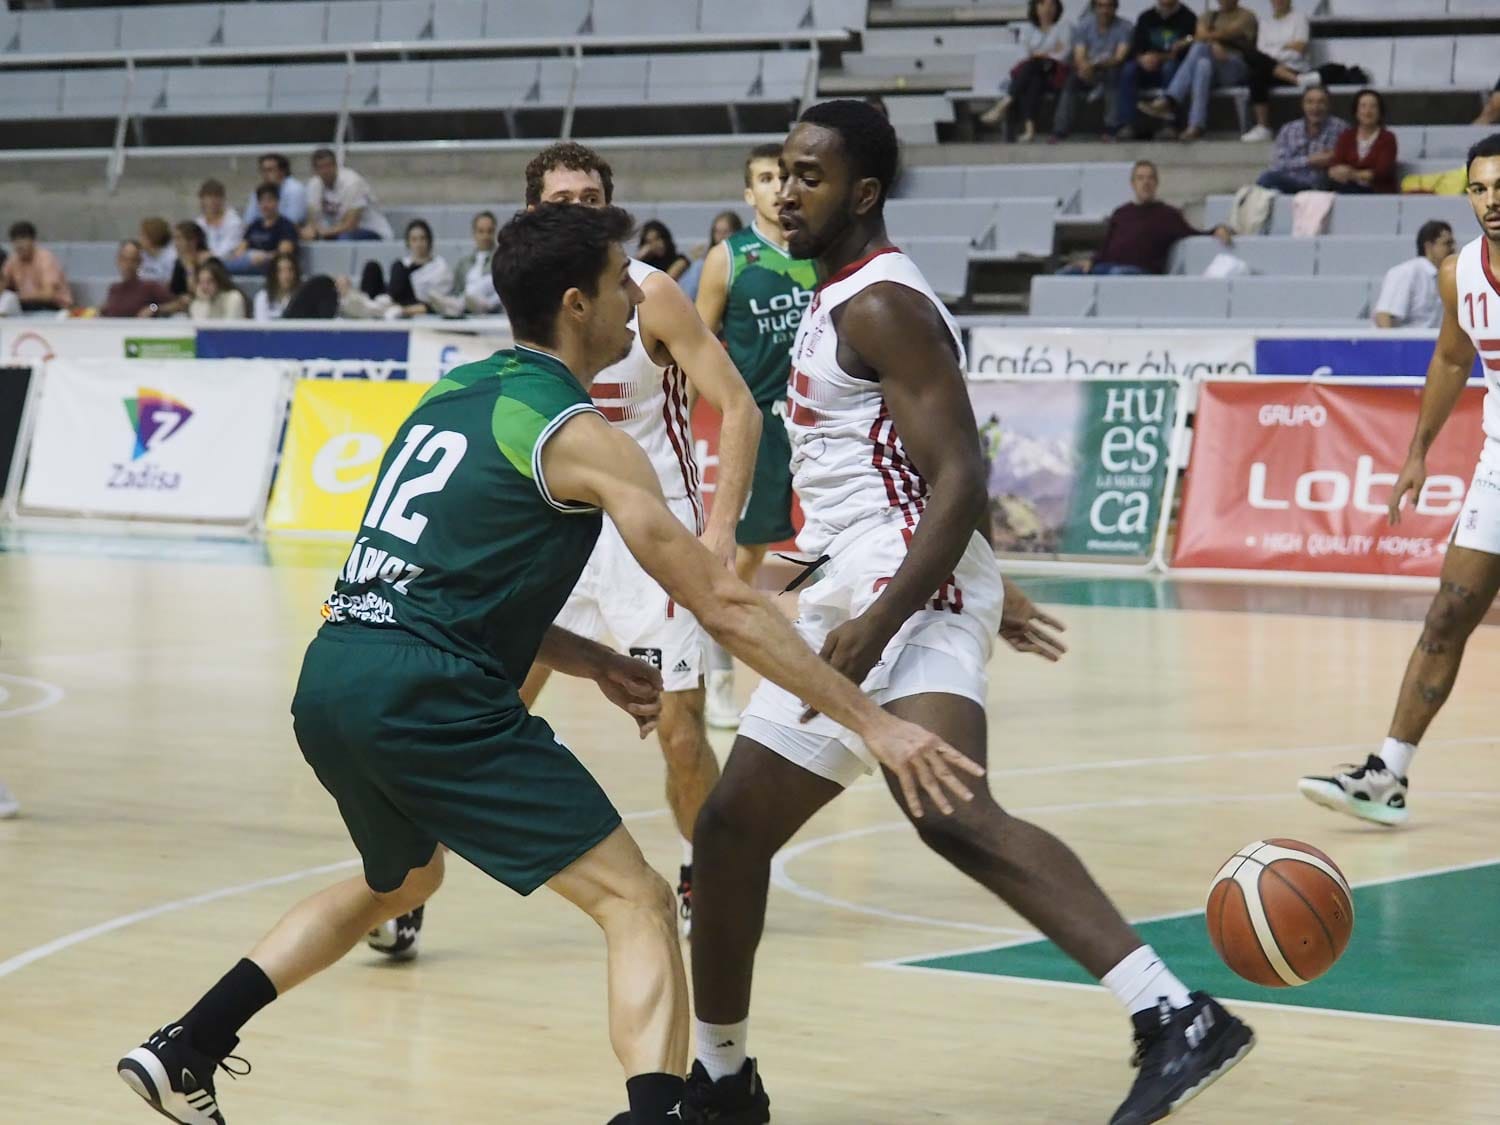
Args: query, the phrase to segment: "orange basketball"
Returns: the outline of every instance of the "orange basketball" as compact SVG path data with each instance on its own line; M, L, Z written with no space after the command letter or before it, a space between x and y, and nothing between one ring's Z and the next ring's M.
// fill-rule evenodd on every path
M1332 859L1320 850L1297 840L1275 838L1248 844L1223 864L1214 879L1207 899L1206 919L1210 940L1225 963L1242 978L1267 987L1299 986L1324 975L1344 952L1352 932L1354 916L1352 896L1347 880Z

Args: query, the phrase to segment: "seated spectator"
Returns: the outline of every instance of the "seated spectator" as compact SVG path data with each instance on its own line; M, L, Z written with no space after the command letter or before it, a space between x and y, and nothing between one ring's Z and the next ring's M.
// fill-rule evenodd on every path
M1384 127L1384 105L1382 95L1371 89L1363 89L1356 95L1354 105L1355 124L1342 132L1334 148L1333 162L1328 171L1331 189L1336 192L1361 194L1374 193L1393 193L1397 190L1396 171L1398 148L1396 135Z
M743 223L737 212L725 210L716 215L711 226L707 243L701 244L692 251L692 264L679 280L679 285L690 298L696 300L704 264L709 251L715 246L743 228ZM752 195L747 187L747 196Z
M197 221L204 231L208 248L211 254L222 259L232 255L243 239L244 223L239 213L227 205L224 185L216 179L207 179L200 187L198 196L202 213Z
M275 185L278 189L279 213L298 227L305 222L307 214L307 195L304 185L290 175L291 165L286 156L279 153L267 153L258 159L259 181L249 194L243 214L249 216L258 213L258 192L261 185L268 183Z
M473 315L490 315L504 312L494 284L492 270L497 228L497 217L487 209L475 215L471 223L471 232L475 247L474 251L460 259L454 272L453 285L449 295L462 301L464 310Z
M1250 100L1256 123L1241 139L1248 142L1270 141L1273 135L1269 127L1270 91L1273 85L1296 85L1304 88L1321 83L1320 75L1311 66L1307 52L1310 42L1310 25L1306 15L1292 11L1292 0L1271 0L1272 15L1260 21L1255 50L1248 53Z
M1053 139L1062 140L1071 133L1079 91L1101 92L1104 102L1104 130L1111 139L1120 126L1118 96L1120 70L1129 55L1134 25L1117 16L1118 0L1093 0L1092 11L1074 27L1072 42L1072 65L1060 93L1052 134Z
M1198 22L1195 39L1161 96L1141 108L1147 114L1169 122L1169 129L1174 127L1185 106L1187 126L1180 135L1183 141L1192 141L1202 136L1206 126L1211 92L1213 87L1242 85L1250 74L1245 55L1255 49L1258 27L1256 15L1240 6L1239 0L1219 0L1218 10L1204 13ZM1157 136L1167 140L1167 131L1160 131Z
M211 257L196 270L196 294L190 303L189 314L193 320L245 320L248 315L247 305L243 294L234 285L231 276L220 259Z
M1500 80L1497 80L1496 84L1480 113L1472 123L1476 125L1492 125L1500 123Z
M1444 260L1456 251L1456 242L1450 227L1446 222L1432 220L1423 224L1416 237L1417 256L1393 267L1386 273L1374 310L1374 322L1377 328L1416 327L1435 328L1441 325L1443 309L1438 286L1439 268Z
M1136 22L1132 38L1131 56L1120 70L1118 101L1123 121L1118 137L1125 140L1136 139L1140 133L1142 124L1138 110L1138 97L1141 90L1163 88L1170 81L1183 57L1192 46L1198 23L1194 13L1178 0L1157 0L1156 5L1142 13Z
M341 310L350 317L397 319L436 313L449 316L462 316L463 303L451 295L454 277L453 271L442 257L434 254L432 230L423 219L414 219L406 226L405 237L408 254L391 265L388 284L378 262L370 261L365 264L358 290L346 285Z
M27 312L66 309L73 305L73 296L60 263L52 252L37 245L37 231L32 223L22 220L12 224L8 231L13 250L0 268L0 290L13 292L21 310Z
M140 275L143 279L168 284L171 280L177 261L177 254L173 242L172 228L164 218L152 217L141 221L138 241L141 249Z
M291 221L279 213L280 191L275 184L267 182L257 189L257 217L245 228L244 237L225 264L232 273L259 273L264 271L271 258L279 254L296 254L298 247L298 231Z
M312 154L313 177L309 182L307 192L307 220L301 231L303 240L385 240L394 237L390 223L376 207L377 200L369 184L360 174L349 168L340 168L332 150L323 147Z
M257 321L268 321L282 318L292 298L301 284L301 276L296 254L279 252L274 254L265 266L266 285L253 298L253 318Z
M680 279L690 265L688 259L677 250L672 234L665 224L657 220L649 220L641 226L635 258L665 272L675 280Z
M175 224L173 238L176 259L168 286L173 299L159 310L158 316L168 316L186 312L196 292L198 268L214 256L208 250L204 232L196 222L186 221Z
M119 246L116 262L121 279L111 285L98 314L105 317L155 317L163 305L170 303L172 296L166 285L158 281L144 279L139 275L142 256L140 244L134 240L125 240Z
M1326 172L1333 162L1333 149L1348 123L1330 115L1330 99L1325 89L1316 86L1305 91L1302 97L1302 117L1283 126L1276 136L1272 164L1256 181L1260 186L1276 191L1293 194L1300 191L1326 188L1328 183Z
M1023 125L1018 141L1029 144L1035 137L1037 118L1046 89L1060 90L1065 78L1072 42L1071 30L1062 20L1063 9L1060 0L1028 0L1027 24L1022 29L1019 40L1026 56L1011 72L1009 82L1003 85L1000 99L979 118L986 125L997 125L1015 102Z
M1132 168L1131 183L1135 200L1116 209L1109 218L1104 241L1098 253L1064 267L1058 273L1069 274L1117 275L1164 274L1172 247L1183 238L1210 233L1227 247L1232 241L1231 231L1222 224L1207 232L1198 230L1189 224L1179 209L1156 199L1159 182L1158 170L1152 162L1140 159Z

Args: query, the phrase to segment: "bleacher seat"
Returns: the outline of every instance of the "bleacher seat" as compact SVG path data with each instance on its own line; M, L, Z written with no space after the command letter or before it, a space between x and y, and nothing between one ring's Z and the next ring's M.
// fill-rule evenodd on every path
M1183 239L1174 246L1172 274L1202 275L1212 260L1221 252L1233 254L1245 262L1255 274L1278 276L1312 276L1316 271L1317 257L1315 240L1281 236L1249 236L1238 238L1227 250L1211 235Z
M179 67L166 70L165 102L155 113L164 115L205 116L224 114L262 114L270 107L271 67L244 65L212 68Z
M1394 45L1391 79L1391 86L1395 88L1442 89L1449 87L1452 81L1454 61L1454 40L1446 36L1418 37L1396 39Z
M0 111L5 117L18 120L48 118L61 113L63 92L63 74L59 72L0 72Z
M436 41L477 41L485 36L485 0L444 0L434 4L432 10L432 38Z
M1055 233L1057 210L1051 197L1034 199L1014 198L1001 200L995 212L993 236L987 244L980 244L987 252L986 257L997 259L1011 259L1019 257L1049 257L1055 249Z
M1317 271L1320 275L1381 277L1389 268L1414 255L1414 240L1403 236L1348 237L1324 236L1317 239Z
M975 243L985 243L991 239L998 221L995 201L978 199L930 200L914 200L892 199L886 205L885 214L887 223L894 235L901 238L924 237L964 237Z
M1494 132L1494 127L1469 125L1429 125L1423 129L1423 147L1420 155L1425 158L1450 160L1454 167L1461 165L1469 149L1473 144ZM1495 37L1489 49L1493 52L1488 58L1488 65L1492 70L1500 66L1500 37ZM1461 40L1460 48L1465 44Z
M904 169L893 193L897 198L955 198L964 196L965 169L961 166L924 166Z
M1493 86L1500 68L1500 35L1461 36L1457 41L1453 65L1452 83L1455 87L1488 90ZM1486 14L1493 16L1497 12L1492 0L1483 0L1487 7Z
M416 0L383 0L380 5L378 34L380 40L396 42L415 41L429 38L432 15L432 4ZM336 0L335 7L344 0Z
M1368 308L1370 280L1366 277L1344 278L1327 277L1299 278L1240 277L1229 280L1231 319L1279 322L1284 321L1343 321L1364 319Z
M726 52L717 54L652 55L647 79L645 100L653 104L701 104L707 102L743 102L758 97L756 90L761 69L761 55L757 52Z
M539 70L538 59L454 59L434 67L430 105L434 108L473 109L508 107L520 104L537 83Z
M370 109L389 110L417 110L426 108L430 103L433 64L429 62L391 62L377 64L375 68L375 80L365 101L358 103Z
M1093 317L1097 301L1098 280L1087 276L1058 276L1040 275L1031 279L1029 312L1031 316L1056 318ZM1104 280L1112 282L1123 279L1111 278Z
M197 48L213 46L219 44L223 21L223 6L216 4L150 4L124 9L120 30L119 46L123 50Z
M633 0L624 4L595 4L593 10L594 33L605 36L679 34L698 31L699 0Z
M1229 285L1225 280L1196 278L1114 276L1099 278L1095 306L1099 317L1167 319L1221 320L1227 319L1229 306Z
M1389 86L1394 52L1394 40L1390 38L1355 38L1319 39L1315 37L1309 48L1309 56L1315 65L1332 62L1361 67L1368 72L1371 86L1382 89Z
M354 243L319 241L303 244L302 249L302 267L305 275L325 274L331 276L349 275L353 273L356 250Z
M741 0L702 0L699 28L706 33L731 33L781 31L800 27L812 15L809 0L760 0L750 5Z
M325 42L334 45L367 42L381 38L381 0L338 0L327 5L326 18Z
M1472 206L1466 196L1409 195L1401 197L1397 233L1414 236L1422 225L1429 220L1440 220L1449 223L1460 242L1467 241L1468 234L1474 230L1475 222Z
M223 13L223 44L227 47L274 47L292 42L310 44L324 42L329 4L296 0L262 0L252 4L226 4Z
M553 38L573 36L581 32L588 18L592 0L549 0L545 3L537 3L532 0L487 0L485 19L486 36L490 38Z
M271 81L271 109L275 112L294 114L337 112L343 105L350 73L346 64L307 64L274 68ZM373 67L356 67L353 72L353 84L348 92L351 106L362 105L372 93L376 72Z
M1334 202L1327 233L1338 235L1378 235L1399 233L1400 197L1395 195L1341 195Z
M969 248L967 240L962 238L938 238L929 237L904 240L901 247L913 260L935 292L941 297L951 299L962 298L968 289Z
M58 54L63 53L109 51L119 48L121 13L117 10L48 11L44 10L30 10L20 13L17 30L19 54Z

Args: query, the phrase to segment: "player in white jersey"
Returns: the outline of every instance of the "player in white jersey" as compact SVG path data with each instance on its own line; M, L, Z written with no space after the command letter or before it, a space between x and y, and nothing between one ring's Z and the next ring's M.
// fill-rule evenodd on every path
M636 339L627 358L597 375L590 394L603 416L643 447L655 471L670 509L730 570L735 566L737 518L748 496L760 436L761 416L750 393L721 344L703 324L689 298L667 274L632 259L629 274L645 295L630 324ZM690 932L693 876L693 829L700 807L719 776L719 765L707 736L703 679L708 638L693 616L669 597L632 556L612 523L606 520L593 554L557 622L559 627L652 663L663 676L662 706L657 732L666 765L666 797L683 842L677 890L681 931ZM527 207L551 202L607 207L613 199L612 168L597 152L575 142L562 142L543 149L526 167ZM715 509L705 525L687 406L689 385L722 415ZM396 958L412 957L423 920L421 910L391 921L369 936L369 945ZM530 710L548 678L548 670L537 664L521 688L520 697Z
M986 763L985 668L996 632L1024 650L1046 647L1048 623L1020 592L1004 588L993 552L977 531L988 505L978 434L965 383L959 330L913 263L886 236L882 206L897 169L897 138L885 117L862 101L835 101L808 108L782 148L781 222L793 257L817 259L823 282L802 319L793 348L788 417L795 485L806 515L798 546L818 561L799 599L799 632L831 662L889 711L929 729L979 765ZM693 952L696 1058L681 1108L686 1122L757 1125L770 1121L769 1101L746 1047L754 954L763 930L771 857L811 816L881 760L850 732L825 716L807 717L796 695L763 682L751 699L727 764L697 823ZM1047 832L1006 814L982 783L971 794L948 770L938 769L906 780L885 769L888 786L929 848L1013 907L1112 990L1133 1018L1140 1072L1113 1125L1138 1125L1165 1117L1243 1057L1254 1043L1250 1029L1203 993L1190 993L1130 928L1070 850ZM861 1120L887 1120L873 1107Z
M1381 825L1396 826L1408 820L1408 771L1417 746L1452 690L1468 639L1490 607L1500 587L1500 133L1474 144L1467 157L1468 195L1482 234L1444 261L1438 272L1443 318L1427 375L1412 443L1389 502L1390 523L1398 523L1404 496L1419 499L1427 477L1426 455L1450 415L1474 367L1476 355L1482 360L1486 391L1483 409L1484 444L1467 497L1458 517L1442 567L1440 582L1400 688L1393 718L1379 752L1370 754L1363 764L1342 766L1331 775L1302 777L1298 789L1317 804Z

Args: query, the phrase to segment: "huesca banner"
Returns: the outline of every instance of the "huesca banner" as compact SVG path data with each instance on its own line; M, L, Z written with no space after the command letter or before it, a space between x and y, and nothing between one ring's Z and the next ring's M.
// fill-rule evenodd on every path
M1209 382L1202 387L1172 566L1180 568L1215 568L1417 576L1437 576L1482 445L1482 388L1468 387L1427 459L1428 479L1414 506L1409 499L1399 526L1388 525L1387 504L1411 438L1418 413L1420 388L1286 382Z
M302 379L296 384L283 451L266 518L267 530L336 534L351 534L362 519L384 450L430 384L393 381Z

